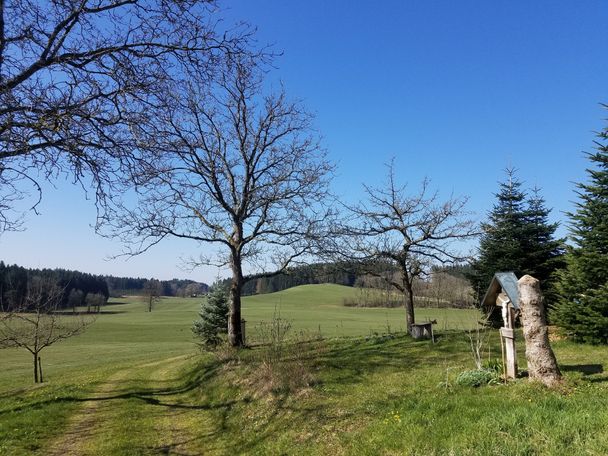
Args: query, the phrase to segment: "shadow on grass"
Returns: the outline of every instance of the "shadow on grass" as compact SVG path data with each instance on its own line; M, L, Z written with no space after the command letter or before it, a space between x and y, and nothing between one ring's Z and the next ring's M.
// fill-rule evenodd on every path
M93 311L89 312L85 311L77 311L75 312L71 310L60 310L55 312L55 314L66 316L88 316L107 315L122 314L127 313L127 311L121 310L106 310L102 309L99 311Z
M237 401L229 401L225 403L193 405L164 402L153 396L167 396L183 394L193 390L217 374L217 370L221 367L221 363L216 363L205 365L205 370L201 372L197 371L196 375L191 375L184 381L177 385L164 388L131 388L123 393L94 396L86 396L82 397L74 396L62 396L29 403L10 408L4 410L0 410L0 415L24 411L30 409L37 409L52 403L69 402L86 402L90 401L97 402L126 399L139 399L150 404L169 407L180 408L198 409L205 410L226 407L230 407ZM122 382L128 383L129 379Z
M407 372L416 369L462 358L468 349L462 336L455 333L443 333L435 344L425 340L415 340L404 334L398 334L393 339L376 341L373 337L368 340L353 341L331 350L320 357L319 364L324 370L328 368L332 371L331 381L342 384L345 382L358 383L363 376L380 371Z
M560 369L565 372L579 372L586 376L596 374L600 374L604 372L603 365L599 364L581 364L579 365L560 365Z
M322 427L335 426L340 423L357 421L355 414L362 410L355 410L333 409L331 403L324 400L326 393L322 390L327 387L331 396L349 394L349 386L363 383L368 375L380 372L402 372L406 374L428 366L435 366L461 359L469 350L468 343L460 332L442 332L440 340L435 345L428 341L416 341L401 333L387 337L350 338L331 341L305 342L298 345L298 359L305 359L313 371L317 392L312 400L301 400L298 395L288 391L276 393L270 398L255 399L255 392L232 394L222 371L225 363L218 361L207 361L192 368L179 379L155 381L155 389L132 384L147 381L138 379L121 379L122 384L131 386L122 391L85 397L67 396L19 405L8 410L0 410L0 415L30 409L40 408L54 402L117 401L133 399L169 410L209 412L213 418L209 427L194 430L194 435L178 435L169 437L170 441L152 450L158 454L180 454L181 448L193 444L211 451L242 453L253 452L285 431L314 422ZM236 377L246 375L247 367L255 368L259 355L256 348L239 354L245 366L236 365ZM250 413L255 413L264 412L256 417L259 422L253 431L250 426L243 432L243 420ZM251 403L254 407L246 407L247 415L243 407ZM182 398L173 397L184 393Z
M429 341L416 341L403 334L397 334L390 337L376 337L336 340L326 350L318 352L315 348L315 342L298 344L301 351L296 358L308 360L313 370L322 373L314 383L320 390L328 388L332 397L349 394L349 386L365 382L364 377L375 372L407 372L428 365L435 365L461 358L468 348L462 334L450 333L443 333L441 343L433 344ZM213 446L217 444L217 450L237 453L254 453L277 436L284 434L285 430L297 432L298 427L317 421L319 427L338 426L342 423L353 423L360 419L361 410L347 411L343 409L334 410L331 404L323 400L323 392L315 401L301 400L297 394L286 392L272 395L271 405L259 419L260 421L254 432L242 432L239 422L235 422L228 428L234 438L227 442L222 440L221 445L210 436L199 436L207 451L213 451Z

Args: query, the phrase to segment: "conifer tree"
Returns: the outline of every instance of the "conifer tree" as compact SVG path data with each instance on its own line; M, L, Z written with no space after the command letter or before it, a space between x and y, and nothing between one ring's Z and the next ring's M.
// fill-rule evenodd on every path
M478 298L482 297L495 272L502 271L514 271L519 277L524 269L524 250L522 242L526 228L526 211L525 206L526 194L521 188L522 184L515 176L515 169L506 169L508 180L500 183L500 189L496 196L497 200L488 216L488 222L481 224L482 232L480 240L478 259L472 264L472 271L469 276L474 290Z
M206 300L202 303L199 315L200 319L194 322L192 330L202 346L215 346L221 343L221 334L226 334L228 329L228 315L229 311L228 302L228 293L226 287L218 284L215 285Z
M556 297L554 291L554 272L564 267L565 238L556 239L554 235L560 223L551 223L549 219L550 209L548 209L538 187L534 187L527 202L525 231L522 238L522 244L524 255L522 273L531 275L539 280L546 300L552 302Z
M478 259L472 264L472 272L468 275L479 300L483 295L495 272L513 271L518 277L529 274L540 280L544 292L550 295L552 288L551 277L555 270L562 266L563 248L564 240L554 238L558 224L549 222L550 209L547 208L538 188L534 188L529 196L522 188L522 183L517 179L514 168L506 169L507 181L500 183L500 190L496 195L497 201L488 215L488 222L483 224Z
M560 278L557 289L561 297L553 313L553 320L570 334L576 340L594 343L608 343L608 127L598 134L596 152L587 154L594 167L586 170L589 177L588 183L577 184L579 200L576 204L576 212L568 214L571 220L570 229L573 246L569 248L566 257L567 268L559 274Z

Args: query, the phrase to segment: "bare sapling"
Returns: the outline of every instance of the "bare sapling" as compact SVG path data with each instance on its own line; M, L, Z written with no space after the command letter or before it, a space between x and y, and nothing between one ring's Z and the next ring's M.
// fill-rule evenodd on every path
M64 290L47 279L33 277L29 286L26 298L20 306L11 306L9 311L3 312L0 308L0 348L20 347L26 350L33 356L33 375L35 383L43 382L42 364L40 354L43 349L55 343L79 334L94 321L94 317L90 315L67 315L59 310Z

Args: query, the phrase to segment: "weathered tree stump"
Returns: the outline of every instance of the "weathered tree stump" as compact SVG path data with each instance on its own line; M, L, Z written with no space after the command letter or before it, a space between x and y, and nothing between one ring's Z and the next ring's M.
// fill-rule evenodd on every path
M550 387L554 386L561 381L561 373L558 367L556 359L550 345L546 320L539 280L528 275L519 278L518 284L520 309L526 348L525 350L528 367L529 379L541 382Z

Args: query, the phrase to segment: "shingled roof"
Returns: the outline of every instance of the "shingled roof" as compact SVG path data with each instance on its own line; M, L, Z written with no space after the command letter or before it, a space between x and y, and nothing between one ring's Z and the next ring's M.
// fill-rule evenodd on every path
M518 280L514 272L508 271L510 272L496 272L481 303L482 307L491 307L496 305L496 299L501 290L505 292L509 298L513 307L518 310L519 308Z

